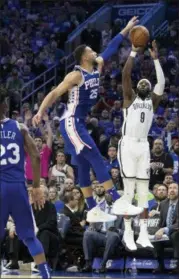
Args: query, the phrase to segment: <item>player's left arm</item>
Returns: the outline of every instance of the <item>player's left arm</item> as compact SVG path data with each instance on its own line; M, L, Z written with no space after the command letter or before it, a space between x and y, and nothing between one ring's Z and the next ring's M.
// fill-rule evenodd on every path
M115 54L117 53L119 47L132 28L139 22L138 17L134 16L128 23L124 29L118 34L114 37L108 45L106 49L96 58L96 61L98 65L98 70L101 74L102 70L103 66L104 66L104 62L108 60L110 58Z
M152 99L154 110L156 110L162 98L163 92L164 94L165 84L165 77L161 66L158 57L158 50L157 46L156 41L153 41L152 44L152 49L149 49L150 54L154 62L155 69L156 71L157 79L157 83L154 88L152 95Z
M29 154L31 160L33 175L33 188L39 188L40 186L40 172L41 174L40 167L40 156L38 151L37 150L35 143L33 139L30 135L28 131L28 129L24 124L20 124L20 129L22 134L24 138L24 147L25 151Z

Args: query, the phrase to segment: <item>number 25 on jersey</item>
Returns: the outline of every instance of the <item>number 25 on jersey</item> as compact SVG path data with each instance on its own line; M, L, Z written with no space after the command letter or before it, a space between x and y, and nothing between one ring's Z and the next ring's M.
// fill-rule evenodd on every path
M91 90L90 99L96 99L98 95L98 89L93 89Z
M1 166L9 164L17 164L20 160L20 150L19 146L15 143L11 143L6 147L2 145L0 145L0 164ZM6 155L7 151L11 151L12 154L13 155L8 157ZM6 156L6 158L1 159L3 158L1 157L3 157Z

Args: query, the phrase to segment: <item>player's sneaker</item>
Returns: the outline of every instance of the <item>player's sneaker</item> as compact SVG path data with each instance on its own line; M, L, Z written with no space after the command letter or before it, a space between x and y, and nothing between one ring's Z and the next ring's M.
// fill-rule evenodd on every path
M130 230L125 230L124 233L123 237L122 242L124 245L126 249L126 250L131 251L136 251L137 249L137 247L134 240L134 231Z
M126 201L123 197L119 199L114 202L112 209L112 213L116 215L131 216L135 216L141 214L143 212L143 208L134 206L127 201Z
M11 261L5 266L6 269L11 270L18 270L19 269L19 265L18 262L14 263Z
M136 242L138 246L139 245L140 247L147 248L154 248L154 247L151 242L149 238L148 232L146 231L147 232L143 231L145 232L140 232L139 236Z
M31 264L31 272L35 273L39 273L39 271L35 263L33 261Z
M103 211L98 207L100 206L97 206L95 207L89 211L88 210L87 217L87 222L92 223L96 223L101 222L101 223L105 222L109 222L114 221L118 218L116 216L108 214Z

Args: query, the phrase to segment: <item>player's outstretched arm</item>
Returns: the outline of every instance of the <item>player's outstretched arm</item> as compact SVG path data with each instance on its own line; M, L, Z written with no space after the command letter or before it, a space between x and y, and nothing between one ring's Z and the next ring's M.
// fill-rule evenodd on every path
M43 114L47 109L47 108L51 107L54 102L61 96L71 90L73 86L78 85L81 83L82 79L81 73L79 71L76 71L69 73L60 84L47 95L44 99L40 107L38 112L33 118L33 125L36 126L41 122Z
M164 92L165 86L165 77L161 66L158 57L158 50L157 46L156 41L153 41L152 44L152 49L149 49L150 54L154 62L157 78L157 83L154 88L152 95L152 99L154 108L154 110L156 110L160 102L162 96Z
M139 22L138 17L134 16L128 23L124 29L118 34L114 37L108 45L106 49L96 58L96 61L98 65L98 69L101 73L103 65L105 61L106 61L115 54L116 54L120 45L123 41L125 36L127 36L131 29Z
M139 49L132 46L132 50L129 57L128 58L123 69L122 74L122 85L123 91L124 103L124 107L128 107L130 105L134 98L134 92L132 86L132 81L131 77L133 66L134 66L135 58Z

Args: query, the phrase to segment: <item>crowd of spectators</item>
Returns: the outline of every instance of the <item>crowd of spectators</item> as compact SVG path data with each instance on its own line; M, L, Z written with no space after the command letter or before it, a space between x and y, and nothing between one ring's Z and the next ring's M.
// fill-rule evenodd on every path
M73 3L73 1L61 1L56 3L52 2L51 4L41 3L32 3L32 7L24 6L17 0L8 0L0 10L0 24L1 28L0 33L0 81L12 95L15 101L19 102L20 92L24 85L38 76L54 65L60 66L63 60L65 54L64 50L65 42L72 31L98 8L98 5L89 5L89 3Z
M42 125L36 130L32 125L32 117L38 109L45 95L39 91L35 106L30 103L23 103L22 112L12 111L12 118L27 125L31 134L34 138L41 157L41 185L44 189L46 200L45 209L37 213L33 207L36 223L37 234L44 247L46 256L52 268L56 266L54 259L60 259L60 268L67 268L71 265L75 265L83 271L92 271L92 259L97 255L98 248L104 247L103 258L100 269L96 272L105 272L107 260L117 251L119 256L122 248L122 234L123 230L122 217L114 224L101 224L97 227L86 223L87 205L78 184L78 170L71 160L62 137L58 128L59 124L58 112L57 108L61 100L44 115ZM64 42L66 37L59 37L74 29L86 16L84 9L78 10L79 14L69 11L70 3L66 2L63 7L56 4L54 9L47 10L37 13L28 13L26 9L18 10L14 7L5 6L3 12L3 26L2 33L8 46L1 58L2 81L6 81L6 88L18 91L26 82L57 61L64 55L62 42ZM174 21L169 28L169 35L171 40L160 39L158 43L159 47L159 56L166 78L166 85L164 94L155 115L148 139L151 147L151 152L149 206L149 218L157 217L161 222L154 228L153 234L166 225L166 218L170 199L177 201L178 195L179 171L179 86L178 82L179 70L179 58L178 21ZM87 128L97 145L104 158L107 168L118 192L122 197L123 191L123 185L120 173L120 167L117 157L117 148L121 135L121 129L123 120L122 109L122 92L121 77L123 66L132 48L127 39L120 48L118 54L106 64L100 80L99 100L86 119ZM95 26L89 26L81 35L81 40L91 45L97 50L105 48L109 41L120 29L120 23L117 19L114 23L112 28L107 24L102 32L96 30ZM7 237L6 250L9 260L9 268L18 268L18 260L24 258L20 253L23 249L16 236L13 221L9 220L7 227ZM134 88L139 79L146 77L155 85L155 70L147 50L136 59L135 67L132 76ZM94 198L103 210L110 210L113 201L110 196L106 194L103 186L96 180L95 173L91 168L91 183L93 190ZM33 176L29 156L26 160L26 174L28 187L32 184ZM175 258L179 259L178 234L172 238L172 244L175 248ZM158 245L155 250L161 255L162 246ZM159 263L163 267L163 259L158 257ZM134 201L136 203L138 198L136 194ZM13 246L7 246L13 241ZM8 76L11 71L13 75ZM86 260L85 265L82 259Z

